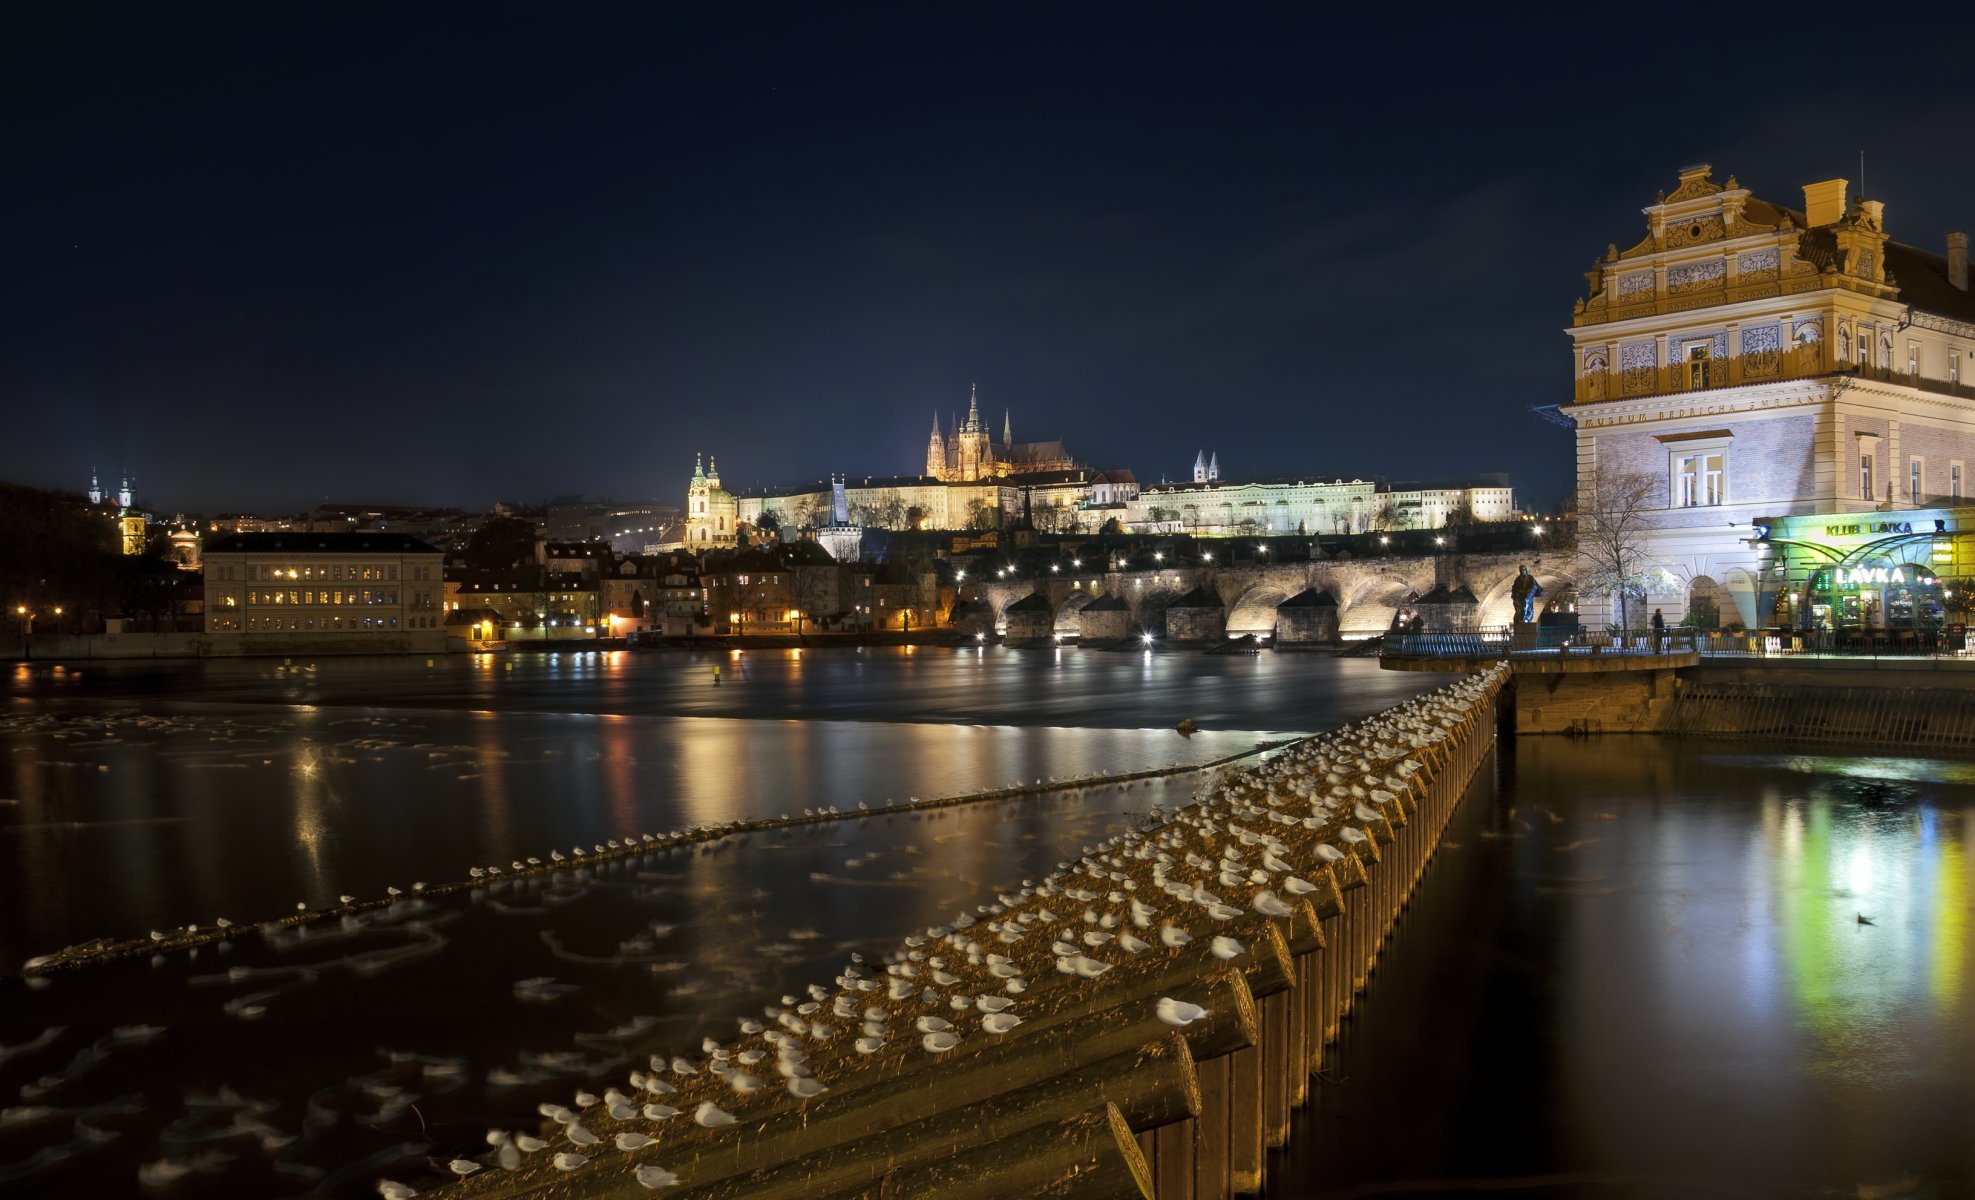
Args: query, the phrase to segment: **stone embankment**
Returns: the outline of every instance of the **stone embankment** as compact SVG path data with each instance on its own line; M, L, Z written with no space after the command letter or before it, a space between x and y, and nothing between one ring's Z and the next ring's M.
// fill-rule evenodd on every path
M1311 1097L1322 1061L1461 796L1493 747L1505 670L1497 667L1343 729L1282 747L1254 766L1223 769L1181 813L1089 848L1079 860L905 941L881 963L854 958L836 978L737 1021L737 1037L690 1055L652 1056L647 1068L571 1108L544 1104L539 1129L491 1134L488 1155L451 1164L464 1177L438 1193L459 1200L534 1197L935 1197L1079 1196L1206 1200L1261 1191L1268 1148L1287 1142L1293 1110ZM385 1196L411 1195L403 1185L382 1182Z

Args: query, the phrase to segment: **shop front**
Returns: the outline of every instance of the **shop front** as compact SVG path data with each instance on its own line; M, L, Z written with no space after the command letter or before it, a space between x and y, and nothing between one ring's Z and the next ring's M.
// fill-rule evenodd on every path
M1891 632L1935 633L1951 625L1969 598L1956 594L1975 573L1975 509L1930 509L1773 518L1755 522L1752 543L1758 554L1757 607L1769 628L1824 631L1836 634Z

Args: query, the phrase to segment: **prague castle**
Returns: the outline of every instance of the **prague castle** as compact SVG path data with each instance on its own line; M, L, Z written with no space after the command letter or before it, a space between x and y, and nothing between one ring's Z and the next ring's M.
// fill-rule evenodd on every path
M957 423L952 437L943 438L936 413L934 417L925 470L926 478L948 483L967 483L1041 473L1075 471L1078 466L1065 451L1061 442L1013 443L1011 414L1004 412L1003 439L998 449L990 440L990 433L980 417L976 391L970 388L970 408L965 423Z
M1575 422L1581 529L1594 524L1616 484L1635 488L1649 528L1629 590L1672 620L1693 610L1752 627L1870 625L1930 601L1923 595L1847 590L1851 578L1961 574L1959 529L1968 464L1975 461L1975 400L1961 376L1975 349L1975 296L1969 292L1966 233L1947 232L1933 251L1891 240L1884 202L1850 195L1848 180L1805 184L1801 209L1758 197L1732 177L1720 183L1703 164L1680 171L1677 189L1644 208L1645 235L1626 248L1611 245L1587 275L1589 296L1576 301L1571 328L1575 396L1560 410ZM1932 570L1892 572L1893 566L1931 563Z

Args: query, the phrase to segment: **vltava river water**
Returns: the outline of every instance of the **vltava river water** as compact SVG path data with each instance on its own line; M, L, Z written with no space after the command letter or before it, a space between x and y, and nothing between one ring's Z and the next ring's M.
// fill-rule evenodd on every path
M1970 834L1975 821L1975 767L1951 761L1762 753L1721 743L1524 740L1465 803L1273 1179L1272 1194L1429 1194L1473 1190L1560 1196L1842 1196L1911 1179L1918 1195L1965 1195L1971 1171ZM225 913L243 921L493 862L647 829L1214 757L1272 732L1326 728L1436 682L1329 657L1231 658L923 649L725 657L598 655L551 659L209 664L17 671L0 723L0 967L92 933L124 934ZM423 903L294 936L87 969L34 987L0 978L0 1194L118 1196L166 1187L183 1196L369 1195L377 1174L433 1181L428 1162L483 1148L486 1127L532 1124L535 1104L622 1078L650 1052L688 1051L774 1000L1030 877L1191 791L1189 779L763 833ZM1189 742L1170 729L1184 715L1203 726Z
M1968 1196L1975 1193L1975 952L1969 933L1975 917L1975 762L1809 751L1764 753L1733 743L1611 737L1585 740L1522 739L1464 804L1328 1067L1318 1106L1302 1115L1277 1179L1279 1194L1353 1197L1473 1193L1655 1200L1672 1197Z

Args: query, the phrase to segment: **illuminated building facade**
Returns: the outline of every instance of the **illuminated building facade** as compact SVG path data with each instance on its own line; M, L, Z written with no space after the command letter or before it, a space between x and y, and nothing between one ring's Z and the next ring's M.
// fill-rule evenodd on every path
M1003 439L998 445L991 441L991 432L979 414L977 392L970 390L970 404L966 421L957 424L952 436L944 438L935 413L927 454L925 477L944 483L969 483L1043 473L1074 471L1078 466L1059 442L1014 443L1012 439L1012 414L1004 412Z
M372 649L444 648L442 553L409 535L382 533L257 533L224 535L207 542L203 552L206 633L229 641L220 651L246 652L278 646L329 651L361 652Z
M740 519L736 499L722 487L716 462L709 457L704 470L696 454L695 468L687 493L684 548L695 553L713 549L730 548L736 546Z
M1849 197L1847 180L1806 184L1800 209L1758 198L1731 177L1718 183L1703 164L1681 170L1677 189L1644 208L1646 235L1625 250L1611 245L1587 275L1589 295L1576 303L1571 329L1575 395L1561 410L1575 422L1580 525L1596 510L1597 481L1624 478L1646 482L1650 531L1644 539L1643 607L1677 621L1701 600L1719 609L1721 622L1757 627L1803 618L1775 607L1791 588L1763 587L1766 553L1756 523L1803 516L1955 509L1964 501L1967 463L1975 462L1975 404L1962 377L1975 353L1975 298L1968 293L1967 234L1947 233L1937 253L1890 240L1883 202ZM1585 596L1584 609L1595 621L1611 619L1609 596Z

